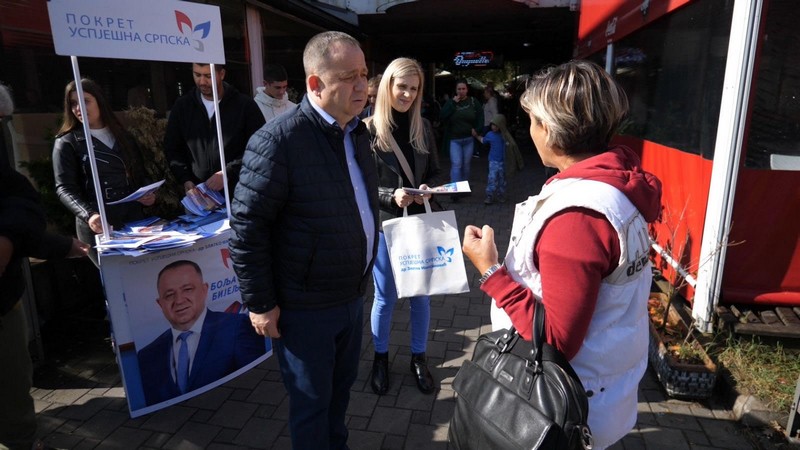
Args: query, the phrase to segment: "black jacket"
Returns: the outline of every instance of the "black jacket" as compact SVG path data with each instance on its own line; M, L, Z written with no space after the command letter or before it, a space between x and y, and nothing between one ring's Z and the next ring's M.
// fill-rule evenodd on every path
M9 164L2 137L0 132L0 235L9 239L13 246L13 252L5 269L0 275L0 318L14 307L19 300L25 286L21 263L24 257L32 256L43 259L66 256L70 249L72 241L70 238L46 232L46 220L45 213L39 202L39 195L31 184L24 176L13 170Z
M393 218L401 216L403 212L402 208L398 207L394 199L394 193L396 189L404 187L418 188L422 184L426 184L431 188L443 183L443 174L439 164L438 151L430 122L423 118L425 129L425 143L428 153L422 154L415 151L413 167L415 180L417 180L416 186L412 186L405 182L402 169L393 150L383 151L375 146L374 128L368 127L371 137L373 156L375 160L378 174L378 187L380 211L380 222ZM413 203L408 208L410 214L424 213L424 206ZM432 210L442 210L433 197L431 203Z
M85 136L82 127L58 136L55 142L52 157L56 188L56 192L61 202L81 221L87 222L91 215L99 213ZM111 150L98 139L92 138L99 177L105 203L118 200L123 198L149 182L142 168L141 153L133 137L127 134L123 137L128 140L128 144L133 149L132 154L138 161L125 161L119 142ZM106 205L106 215L108 220L116 229L126 222L143 218L142 206L137 201L115 205Z
M286 309L319 309L346 303L364 295L372 266L366 267L367 243L346 162L341 128L326 123L305 97L302 102L262 128L250 139L243 160L240 181L235 190L232 207L230 252L239 281L243 300L251 311L261 314L277 305ZM356 160L364 178L374 219L373 262L377 246L377 179L374 161L370 155L368 134L362 123L351 133L356 149Z
M221 169L215 117L209 118L201 97L200 91L195 88L176 101L170 112L164 142L164 151L172 172L180 184L190 181L199 184ZM264 117L254 100L250 97L241 93L231 85L224 83L224 94L219 104L221 126L223 130L223 142L225 151L226 169L229 181L229 186L233 187L238 179L242 156L249 138L257 130L265 123Z

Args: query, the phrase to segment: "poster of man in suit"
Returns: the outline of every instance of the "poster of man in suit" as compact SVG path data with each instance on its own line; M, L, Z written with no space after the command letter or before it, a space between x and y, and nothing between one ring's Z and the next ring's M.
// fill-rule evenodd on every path
M152 405L207 385L243 367L265 353L264 338L255 333L247 315L230 312L212 311L205 307L210 285L204 281L201 268L197 263L185 259L168 263L159 273L157 279L158 296L156 301L170 325L168 329L138 352L139 366L147 405Z
M272 354L271 341L257 334L250 323L246 308L242 306L237 279L228 259L227 233L196 242L192 247L167 250L137 257L113 256L102 262L114 338L118 345L118 357L132 418L151 412L203 393L243 373L263 361Z

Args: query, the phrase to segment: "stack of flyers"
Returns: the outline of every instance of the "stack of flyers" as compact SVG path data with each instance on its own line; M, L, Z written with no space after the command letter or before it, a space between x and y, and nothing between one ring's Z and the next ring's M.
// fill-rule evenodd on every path
M113 233L107 241L98 235L97 249L105 255L116 254L122 254L134 256L138 256L153 251L171 248L177 248L189 246L206 235L195 233L185 233L173 231L160 231L162 232L142 233Z
M218 209L225 204L224 196L219 192L207 188L203 182L195 187L186 192L186 196L180 201L186 210L192 214L198 216L206 216L212 211Z
M213 212L208 212L206 216L201 216L190 214L185 214L178 217L178 219L170 223L163 228L164 231L194 231L200 227L227 219L227 212L224 208Z
M203 237L202 235L196 234L172 233L163 233L155 239L147 241L142 245L142 249L152 251L170 248L177 248L191 246L193 242Z

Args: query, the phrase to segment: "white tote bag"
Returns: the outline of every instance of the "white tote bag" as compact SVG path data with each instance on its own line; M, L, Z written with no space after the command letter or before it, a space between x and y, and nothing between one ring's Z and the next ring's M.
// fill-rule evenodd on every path
M469 291L464 261L454 211L431 212L430 205L426 198L425 203L426 213L409 216L404 208L404 216L384 221L383 227L392 269L399 298L428 295L455 294Z

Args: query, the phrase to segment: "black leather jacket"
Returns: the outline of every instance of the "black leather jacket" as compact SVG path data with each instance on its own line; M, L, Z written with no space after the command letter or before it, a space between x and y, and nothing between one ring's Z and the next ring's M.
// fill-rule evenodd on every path
M52 156L55 179L56 192L60 200L77 218L85 222L94 214L98 212L98 208L85 136L81 128L56 137ZM116 145L111 149L94 137L93 142L98 173L105 202L115 201L125 197L148 182L143 173L134 173L132 167L143 167L141 163L141 154L136 143L130 135L125 135L140 163L128 166L123 157L120 145ZM129 202L124 204L106 206L107 219L116 227L120 227L123 222L142 218L141 204L137 202Z
M417 186L404 186L403 170L398 161L393 151L383 151L377 148L375 144L374 129L368 126L372 137L372 149L378 173L378 187L380 211L380 222L393 218L401 216L403 212L402 208L398 207L394 199L394 193L398 188L407 187L418 188L420 184L427 184L430 188L442 184L444 175L439 164L438 151L430 122L426 119L423 119L425 130L425 143L428 153L422 154L414 151L414 178L419 181ZM418 214L424 212L424 206L412 202L408 209L409 214ZM443 210L433 196L431 206L433 210Z

